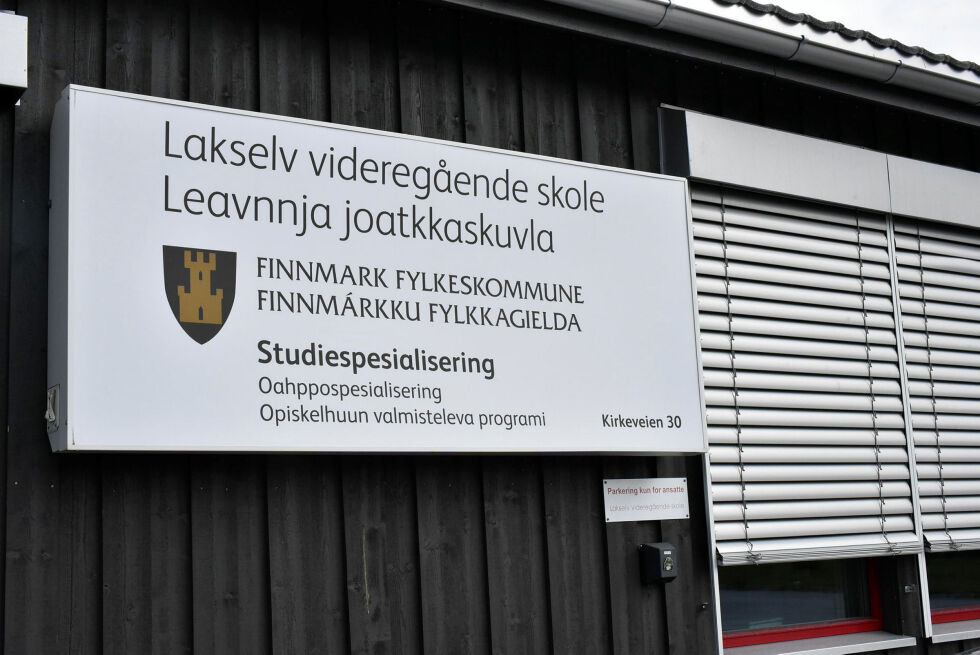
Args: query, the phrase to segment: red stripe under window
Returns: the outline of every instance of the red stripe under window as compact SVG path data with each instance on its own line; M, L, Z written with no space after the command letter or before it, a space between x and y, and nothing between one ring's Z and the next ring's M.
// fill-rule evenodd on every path
M932 610L931 614L933 623L944 623L975 619L980 619L980 605L958 607Z
M881 629L882 625L880 618L866 618L802 625L738 632L728 632L723 635L723 644L725 648L829 636L872 631Z

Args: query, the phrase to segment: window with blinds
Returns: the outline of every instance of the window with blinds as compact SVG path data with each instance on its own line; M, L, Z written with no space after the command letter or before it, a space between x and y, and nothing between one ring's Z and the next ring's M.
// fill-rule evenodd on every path
M895 245L907 372L923 532L928 548L933 551L980 548L980 232L928 222L895 219Z
M919 552L922 543L916 533L897 346L886 224L883 217L713 188L692 188L698 299L709 437L714 526L719 558L722 565Z

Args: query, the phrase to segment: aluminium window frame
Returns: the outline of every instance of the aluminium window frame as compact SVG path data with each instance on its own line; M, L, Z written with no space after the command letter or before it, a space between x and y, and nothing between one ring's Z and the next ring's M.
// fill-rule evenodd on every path
M897 294L898 282L895 246L894 216L900 216L980 229L980 173L910 159L857 147L726 119L667 105L660 105L661 171L697 182L801 200L875 212L886 217L893 293ZM923 535L911 414L900 302L893 302L906 428L916 534ZM918 553L919 590L925 638L933 638L933 622L929 599L925 552ZM705 455L704 462L711 553L717 553L711 504L710 455ZM712 558L718 652L723 654L717 557ZM935 641L947 641L937 634Z

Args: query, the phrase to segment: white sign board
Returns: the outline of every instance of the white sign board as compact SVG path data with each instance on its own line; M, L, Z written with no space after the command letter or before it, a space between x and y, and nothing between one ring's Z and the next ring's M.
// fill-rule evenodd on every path
M689 518L687 478L643 478L641 479L615 479L603 480L603 488L606 522L612 522L657 520Z
M56 450L535 452L699 452L705 450L686 183L677 179L452 143L69 86L52 126L52 168L49 429Z

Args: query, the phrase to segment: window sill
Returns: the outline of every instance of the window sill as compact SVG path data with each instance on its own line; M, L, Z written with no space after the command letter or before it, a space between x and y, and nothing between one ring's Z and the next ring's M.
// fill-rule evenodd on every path
M911 646L916 645L917 638L897 635L881 631L842 635L730 648L724 650L724 655L844 655Z
M933 643L941 643L975 638L980 637L980 619L957 621L953 622L934 624L932 640Z

